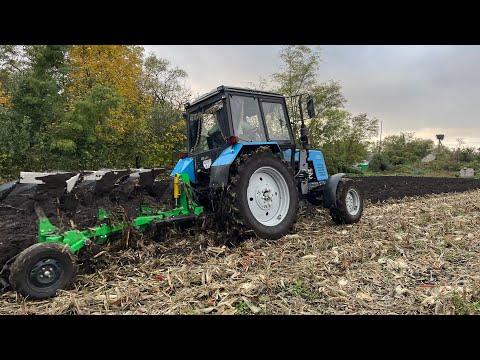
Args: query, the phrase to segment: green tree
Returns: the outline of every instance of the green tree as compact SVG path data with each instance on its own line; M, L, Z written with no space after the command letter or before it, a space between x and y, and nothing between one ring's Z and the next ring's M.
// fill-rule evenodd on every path
M347 111L340 109L330 109L325 111L324 117L310 122L311 143L313 148L322 148L326 164L329 172L349 171L354 164L359 161L366 158L369 145L369 139L377 134L378 128L378 120L374 118L370 118L365 114L361 114L357 116L353 116Z
M67 152L76 151L81 152L84 165L100 167L135 167L135 160L139 153L144 152L150 145L149 138L145 135L146 123L146 116L152 105L148 95L143 93L141 85L143 74L143 48L138 46L122 45L80 45L70 47L69 58L71 67L70 80L67 90L69 114L66 123L54 130L55 136L59 136L58 141L52 140L53 147ZM82 127L77 136L70 131L78 126Z
M47 45L30 45L21 47L15 46L3 46L0 52L2 61L1 77L6 89L10 96L10 101L15 112L21 116L26 116L30 118L31 147L38 141L38 134L43 131L46 125L62 118L64 113L64 83L68 69L66 61L67 46Z
M300 121L300 117L299 113L298 100L297 96L303 93L310 93L317 84L317 75L319 68L321 51L319 47L313 49L305 45L288 45L283 46L279 54L282 64L278 72L274 73L272 77L277 86L277 91L283 93L287 98L287 103L294 133L299 135Z
M108 128L108 121L112 113L121 105L122 99L115 90L107 86L95 85L87 96L74 102L73 110L69 112L63 122L52 124L49 130L49 148L54 166L58 168L75 169L89 168L94 169L105 166L112 166L117 160L118 151L114 151L111 147L116 145L117 138L112 130Z
M173 108L167 103L155 103L151 111L147 117L147 123L152 146L149 152L142 154L141 159L142 163L146 162L160 166L174 166L178 158L178 153L185 149L186 139L186 121L181 117L182 112L180 110Z
M33 168L34 157L29 156L30 146L30 118L22 116L17 113L5 110L0 107L0 180L3 181L18 178L20 171L24 171Z
M41 45L13 46L0 46L0 80L3 92L8 96L8 103L3 106L3 113L0 119L0 126L3 138L2 161L2 173L12 173L18 170L40 170L49 166L50 156L44 147L45 135L50 124L61 122L65 115L64 106L65 83L68 73L68 62L66 58L68 46L52 45ZM9 136L14 136L12 141Z
M475 148L466 146L465 147L459 150L458 158L460 162L466 163L471 162L478 160L479 156L478 152Z
M145 93L151 97L153 105L147 116L147 124L150 130L150 134L152 145L149 152L142 154L142 161L164 166L173 166L178 158L178 152L185 148L186 136L185 137L186 125L185 120L182 118L183 106L191 98L191 91L183 84L183 80L187 77L187 73L183 70L176 67L172 67L169 61L165 59L158 58L154 54L150 54L144 62L143 88Z
M176 67L172 67L168 60L156 57L154 54L150 54L144 61L144 70L142 80L142 86L144 91L149 94L155 103L160 103L166 105L172 109L181 110L183 106L191 97L191 91L181 82L188 76L185 70Z
M398 135L391 135L384 138L382 146L382 152L388 156L393 165L399 165L413 163L420 160L435 149L435 145L433 141L434 140L415 138L413 132L403 132Z
M328 117L328 110L340 109L344 108L347 101L342 92L341 86L337 81L330 80L330 81L323 83L317 85L313 87L311 91L311 95L313 96L315 105L316 117Z
M295 137L298 142L300 123L300 113L298 103L298 94L309 94L314 98L316 117L305 121L311 133L309 137L312 148L319 148L323 149L327 167L330 172L344 171L349 168L356 162L366 157L370 137L374 136L378 130L378 120L369 118L366 114L354 116L344 109L347 101L338 82L331 80L320 84L317 79L321 60L319 47L313 48L303 45L289 45L282 48L280 52L281 68L272 77L273 82L276 86L276 90L287 96L287 104ZM264 86L266 82L261 80L261 85Z
M87 45L73 46L35 45L21 46L5 45L0 47L0 167L2 176L18 177L18 170L81 169L95 169L101 167L121 167L134 166L139 156L144 166L158 166L173 165L176 160L176 153L185 146L185 122L181 116L183 104L190 98L190 90L182 83L187 75L185 71L173 66L166 60L151 55L144 59L142 47L126 45Z
M375 153L369 163L369 168L370 170L379 172L380 171L385 171L390 170L392 169L392 165L388 156L382 153Z

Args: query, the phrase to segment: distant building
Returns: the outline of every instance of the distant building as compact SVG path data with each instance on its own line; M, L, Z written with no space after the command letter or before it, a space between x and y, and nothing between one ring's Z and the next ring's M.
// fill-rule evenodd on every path
M464 167L464 168L460 170L460 177L473 177L474 175L474 169L472 168L468 168Z

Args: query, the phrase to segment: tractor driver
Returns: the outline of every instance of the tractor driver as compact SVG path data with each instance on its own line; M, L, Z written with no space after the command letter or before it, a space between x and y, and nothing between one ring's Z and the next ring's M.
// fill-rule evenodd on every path
M264 140L259 132L259 116L258 109L250 98L240 98L238 102L240 106L239 105L239 110L237 113L237 119L234 119L234 123L238 124L236 133L238 134L239 138L245 141L259 141ZM232 113L233 116L233 110Z
M219 126L217 121L212 128L207 132L207 142L209 150L211 150L221 146L226 143Z
M259 140L258 128L250 124L246 117L240 122L237 132L240 138L244 140L251 141L255 141ZM207 132L207 143L210 150L221 146L226 142L222 134L218 123L215 123L213 127Z

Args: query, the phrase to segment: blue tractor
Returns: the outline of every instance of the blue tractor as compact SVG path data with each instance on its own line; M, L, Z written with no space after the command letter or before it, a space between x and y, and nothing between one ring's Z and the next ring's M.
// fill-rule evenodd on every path
M156 180L164 169L156 168L143 168L112 170L55 172L51 173L21 172L20 179L0 186L0 209L6 220L15 220L33 208L38 218L38 242L17 254L0 254L0 289L9 285L23 295L37 300L54 296L58 289L69 287L73 282L77 267L75 255L87 249L90 244L102 245L111 238L127 233L126 228L145 232L149 227L193 219L209 210L215 215L216 224L229 230L254 232L260 238L277 239L290 232L297 216L300 198L328 208L334 223L349 224L358 222L363 212L363 199L360 189L342 173L328 176L322 151L310 149L302 108L302 95L298 98L301 120L299 147L295 141L284 96L275 93L221 86L213 91L186 105L187 135L187 152L180 154L180 159L171 173L170 181L164 182ZM50 208L50 214L75 214L78 206L97 206L94 200L98 198L102 207L109 201L113 204L132 201L135 195L147 193L155 197L154 206L160 203L159 199L171 183L176 207L168 210L154 208L143 203L139 208L139 216L131 220L111 212L116 208L98 208L96 226L80 229L71 222L70 227L61 222L57 227L49 219L44 207ZM307 97L306 106L309 118L315 117L313 100Z
M290 232L296 218L300 199L305 199L315 205L321 205L329 209L333 222L341 224L350 224L358 222L363 212L363 200L361 191L352 180L346 179L344 172L328 176L322 151L309 149L308 130L304 123L302 96L298 97L301 119L299 146L296 144L284 96L276 93L233 87L220 86L211 92L186 105L184 114L187 122L187 152L180 154L180 158L171 175L186 173L201 204L218 212L232 222L239 224L247 230L252 230L260 238L277 239ZM313 98L307 97L306 106L309 118L315 117Z

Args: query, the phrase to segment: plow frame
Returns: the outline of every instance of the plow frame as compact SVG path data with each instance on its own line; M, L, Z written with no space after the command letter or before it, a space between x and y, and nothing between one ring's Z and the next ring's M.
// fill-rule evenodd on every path
M174 174L174 197L176 206L173 210L165 211L158 211L152 208L144 206L141 207L140 216L136 217L132 222L128 223L112 221L112 218L105 209L99 209L97 217L102 223L98 226L83 230L72 229L64 231L51 223L47 217L41 217L39 221L38 242L42 243L47 242L54 242L59 243L69 248L72 252L76 252L92 242L100 245L105 243L111 235L121 232L127 227L130 226L142 232L149 228L153 223L157 224L163 222L174 222L177 220L182 220L186 218L195 218L203 213L204 209L193 200L193 195L188 174L184 173Z

